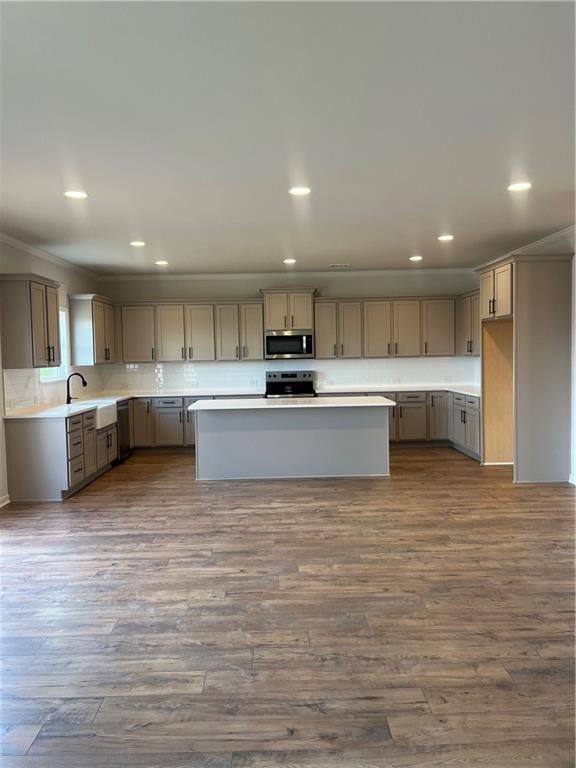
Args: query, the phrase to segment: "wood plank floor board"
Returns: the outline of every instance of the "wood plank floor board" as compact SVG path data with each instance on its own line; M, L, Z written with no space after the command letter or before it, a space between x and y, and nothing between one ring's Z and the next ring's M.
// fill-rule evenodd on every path
M6 746L1 768L401 768L573 768L574 534L575 489L568 486L514 486L509 468L485 468L450 449L393 447L391 478L196 483L192 454L136 454L63 504L18 504L1 509L0 592L1 596L0 715Z

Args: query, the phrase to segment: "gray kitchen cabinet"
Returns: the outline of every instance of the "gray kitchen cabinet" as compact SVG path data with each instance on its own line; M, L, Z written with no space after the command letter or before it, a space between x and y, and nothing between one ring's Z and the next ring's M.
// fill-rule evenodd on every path
M118 451L117 428L115 424L96 432L96 456L97 470L99 471L110 464L118 458Z
M337 318L338 306L336 302L316 302L314 307L315 317L315 357L321 359L333 359L338 357L338 329Z
M193 304L185 306L185 327L187 360L192 361L210 361L215 360L214 308L212 304Z
M366 301L363 303L364 317L363 356L367 358L381 358L390 356L392 352L392 305L390 301Z
M123 361L128 363L149 362L154 362L156 358L155 317L154 305L123 305L122 310L122 325Z
M427 411L426 402L398 402L398 437L399 441L422 441L427 439Z
M313 290L288 292L280 291L264 291L264 317L266 330L282 330L291 329L308 330L313 328L314 315L313 308Z
M182 398L155 398L153 404L153 419L154 425L153 444L158 447L169 446L179 446L184 445L184 428L183 407Z
M480 415L479 411L473 409L467 408L465 414L465 422L466 432L465 445L468 450L475 454L480 455Z
M466 447L466 434L465 413L465 409L459 404L455 403L453 406L453 435L452 440L455 445L461 447Z
M450 356L454 354L455 342L455 311L453 299L429 299L421 301L422 331L422 355L427 356Z
M135 447L149 447L153 445L152 414L152 402L150 398L138 398L131 401L132 413L132 442Z
M455 446L479 457L481 449L480 436L480 401L478 397L470 396L454 393L453 398L453 433L452 440Z
M429 394L429 440L445 440L449 439L449 423L448 392L434 392Z
M397 405L389 409L389 442L396 442L398 439L398 407ZM382 393L382 396L386 397L391 400L396 401L397 396L396 393Z
M113 305L103 297L92 294L83 294L69 296L71 353L71 361L73 365L84 366L113 363L116 359L116 343L115 310Z
M416 300L400 300L392 302L393 324L393 355L399 357L418 357L421 353L420 301Z
M155 306L155 319L157 350L156 359L160 362L177 362L186 360L184 310L183 305L167 304Z
M239 316L238 305L234 304L215 305L216 355L216 359L228 361L240 359L241 355L240 351L239 332Z
M240 344L241 358L244 360L260 360L264 359L263 341L263 308L261 304L251 303L244 303L239 305L240 329Z
M485 271L480 274L480 316L481 320L509 317L513 314L513 263L508 263Z
M456 354L462 356L476 356L480 354L481 323L480 322L480 295L476 292L475 294L459 298L456 303Z
M340 302L338 305L338 347L339 357L344 358L362 358L362 302Z
M448 439L453 442L453 412L454 408L453 401L453 393L447 391L446 396L447 417L448 435Z
M94 426L88 426L83 429L84 458L85 476L88 477L96 473L98 468L97 461L96 431Z
M11 274L0 276L0 325L2 336L2 355L4 369L60 366L61 362L59 323L59 304L58 285L35 275L25 275Z

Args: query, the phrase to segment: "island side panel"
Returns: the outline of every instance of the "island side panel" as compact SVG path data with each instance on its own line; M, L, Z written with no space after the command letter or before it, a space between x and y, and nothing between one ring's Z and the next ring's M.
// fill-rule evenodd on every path
M376 476L389 476L388 407L379 407L262 409L246 410L203 410L197 412L197 450L196 463L198 479L241 479Z

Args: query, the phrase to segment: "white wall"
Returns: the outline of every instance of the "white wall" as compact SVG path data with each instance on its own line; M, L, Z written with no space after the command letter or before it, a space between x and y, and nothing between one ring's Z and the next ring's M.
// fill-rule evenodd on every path
M109 279L102 279L99 283L98 292L115 300L149 300L153 299L176 300L237 299L259 297L259 289L285 286L317 286L320 296L343 298L386 296L432 295L457 295L478 287L477 275L473 271L465 269L417 269L370 272L275 273L264 274L175 276L165 275Z
M572 348L572 373L571 386L572 390L571 397L571 470L570 481L576 485L576 255L572 261L572 336L571 340Z

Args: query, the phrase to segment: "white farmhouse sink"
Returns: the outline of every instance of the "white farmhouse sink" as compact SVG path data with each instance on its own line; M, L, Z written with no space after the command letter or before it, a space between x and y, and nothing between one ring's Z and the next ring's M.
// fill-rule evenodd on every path
M97 400L93 401L88 400L86 401L82 401L82 406L96 409L96 429L98 430L116 423L117 421L117 408L115 402L111 402L103 403Z

